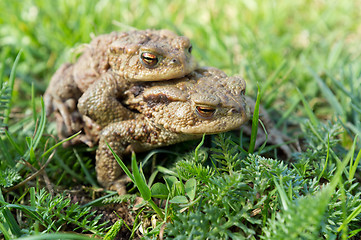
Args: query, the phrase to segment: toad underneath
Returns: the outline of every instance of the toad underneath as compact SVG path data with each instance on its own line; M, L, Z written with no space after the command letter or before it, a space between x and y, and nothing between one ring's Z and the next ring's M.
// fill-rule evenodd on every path
M91 118L95 122L102 127L98 149L96 155L96 170L99 183L110 189L118 189L123 186L119 182L121 171L106 143L106 141L119 156L126 154L132 151L139 152L188 140L200 138L204 134L213 134L228 131L239 127L249 119L249 113L244 94L246 85L244 80L238 76L228 77L223 71L213 68L201 68L182 78L158 82L135 82L124 84L128 88L118 92L122 95L121 99L114 97L119 100L119 111L129 110L128 118L120 118L104 122L103 116L111 112L115 116L118 109L112 105L108 108L106 102L103 98L103 94L95 94L97 91L89 91L90 95L85 93L79 100L78 106L80 113ZM109 76L90 87L97 90L101 85L103 90L108 86L113 90L114 84L121 87L120 80Z

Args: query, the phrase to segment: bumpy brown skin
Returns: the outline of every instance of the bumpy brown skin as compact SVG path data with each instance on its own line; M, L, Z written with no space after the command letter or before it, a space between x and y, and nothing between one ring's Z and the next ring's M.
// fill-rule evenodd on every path
M49 86L44 95L44 99L48 115L54 111L57 112L58 130L62 131L65 135L69 135L73 133L77 126L81 126L81 120L75 111L79 97L94 83L104 78L105 74L114 76L118 79L131 81L159 81L182 77L194 70L197 65L191 54L192 47L188 38L183 36L179 36L168 30L135 30L127 32L115 32L94 38L91 43L85 46L82 54L79 58L76 63L72 64L67 63L60 67L51 80Z
M125 93L122 104L135 115L127 119L106 124L100 134L100 141L96 156L96 168L98 181L107 188L121 190L123 185L119 183L121 170L106 144L107 141L114 151L120 156L131 151L139 152L188 140L200 138L204 134L211 134L228 131L239 127L249 119L249 113L244 94L246 85L243 79L239 77L227 77L224 72L213 68L203 68L195 71L183 78L161 82L143 83L133 84ZM115 106L103 107L100 112L91 116L92 120L101 124L104 115L108 115L107 110ZM86 106L87 99L80 98Z

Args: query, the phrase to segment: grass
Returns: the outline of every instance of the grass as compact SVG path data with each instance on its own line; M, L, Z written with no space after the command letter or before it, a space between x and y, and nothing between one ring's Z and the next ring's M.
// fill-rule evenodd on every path
M87 239L92 235L116 240L121 235L126 239L131 237L148 239L158 237L182 239L359 239L361 228L360 172L361 126L361 55L360 1L259 1L212 1L192 0L167 2L162 0L102 1L87 0L71 1L49 1L41 0L15 1L5 0L0 2L1 13L0 18L0 209L0 239ZM212 136L210 145L204 144L189 153L184 144L176 145L177 152L154 151L149 158L177 162L172 165L157 166L148 173L145 168L137 173L138 183L147 195L146 199L158 204L162 214L157 213L145 202L127 210L129 215L110 217L119 202L133 207L135 189L130 190L131 195L115 197L113 193L99 193L96 185L92 149L79 146L74 149L57 147L55 124L45 117L41 97L53 73L63 62L76 60L77 46L90 41L92 36L113 31L125 31L133 28L167 28L189 37L193 45L193 53L200 64L220 68L230 75L240 74L247 80L247 94L255 99L258 91L262 104L272 116L276 126L285 134L301 141L301 151L293 154L291 161L278 160L275 150L249 153L243 148L251 143L247 137L238 137L231 133ZM88 203L75 204L75 197L87 197ZM79 191L79 185L84 189L84 195L76 195L73 191ZM69 227L78 233L68 233Z

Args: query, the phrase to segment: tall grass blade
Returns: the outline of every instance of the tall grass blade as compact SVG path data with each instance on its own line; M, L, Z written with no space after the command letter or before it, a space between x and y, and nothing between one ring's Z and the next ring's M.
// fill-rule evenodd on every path
M106 143L108 147L111 151L116 160L122 169L127 175L131 180L133 182L135 182L134 176L133 175L129 170L122 160L121 159L114 151L107 142Z
M318 126L318 120L314 113L313 112L310 106L306 100L304 96L298 88L296 88L299 96L303 104L307 115L311 122L313 126Z
M359 151L356 158L354 164L353 162L353 158L355 150L357 140L358 136L356 136L353 143L352 147L349 152L348 155L350 155L350 163L349 178L348 178L350 182L353 179L359 164L361 157L361 150L359 150Z
M140 173L136 160L135 154L134 152L132 153L131 162L133 174L135 181L135 183L145 201L149 201L151 198L151 192L147 184L145 183L143 178Z
M10 230L13 236L20 237L22 233L20 227L10 211L8 206L3 197L1 189L0 190L0 206L2 206L0 209L0 215L2 215L2 217L1 218L6 220L7 221L3 223L2 226L5 230ZM8 234L8 231L4 231L7 232Z
M10 97L7 108L5 110L4 119L3 123L6 124L8 124L10 115L11 108L13 95L13 91L14 87L16 70L18 63L19 62L22 51L21 49L15 59L13 66L11 70L9 81L9 85Z
M258 88L257 97L255 105L253 114L252 123L251 135L250 144L248 152L249 153L251 154L254 153L254 150L256 142L257 135L258 129L259 112L260 100L261 98L259 86Z

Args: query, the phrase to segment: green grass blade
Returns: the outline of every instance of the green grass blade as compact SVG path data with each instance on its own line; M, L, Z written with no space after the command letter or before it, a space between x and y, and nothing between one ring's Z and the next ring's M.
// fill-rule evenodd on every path
M10 240L11 238L11 233L8 232L8 228L5 226L5 222L4 224L0 222L0 230L3 235L5 240Z
M196 148L194 152L194 158L195 162L198 162L198 154L199 150L201 147L202 145L203 147L205 136L205 135L204 133L201 141Z
M37 118L36 108L35 95L35 90L34 83L32 83L31 88L31 100L33 101L31 101L33 116L33 121L36 122Z
M327 146L327 144L317 131L317 129L316 131L314 124L313 126L311 121L309 124L310 129L313 133L319 140L321 142L326 146ZM340 159L337 155L332 149L333 148L329 148L330 152L335 159L336 159L338 165L339 163L340 165L341 161Z
M13 92L15 81L15 77L16 69L18 65L22 51L21 49L15 59L14 63L11 70L9 81L10 93L10 97L8 105L6 109L5 110L5 114L3 123L6 124L8 124L10 116L11 106L12 104Z
M328 187L329 187L330 195L329 197L331 197L331 195L336 188L340 181L342 174L344 171L350 160L350 157L345 157L345 158L342 162L338 162L337 165L337 169Z
M61 145L66 142L74 138L80 134L81 132L80 130L79 132L61 141L54 145L41 155L41 158L45 157L48 154L53 151L53 150Z
M36 207L36 192L34 187L31 187L29 191L30 193L30 205L34 207Z
M361 136L361 129L359 126L359 128L353 124L349 122L346 122L345 125L355 134L359 136ZM361 116L361 113L360 114Z
M349 232L349 237L348 235L349 239L353 239L351 238L356 235L360 232L361 232L361 228L360 228L356 230L354 230Z
M262 87L262 91L261 89L260 94L262 97L264 93L267 89L269 89L272 84L274 84L281 71L282 70L283 70L286 65L287 62L284 59L281 63L268 79L267 79Z
M8 55L10 49L8 48L7 48L2 61L1 60L0 73L0 90L3 86L4 80L5 64L5 60Z
M260 99L261 99L260 93L260 89L258 87L257 97L255 105L253 114L252 123L251 135L250 144L248 152L252 154L254 151L256 140L258 128L259 112Z
M31 219L38 221L44 226L46 226L50 224L50 223L44 221L39 215L36 211L36 207L31 207L23 205L15 204L5 204L7 203L0 200L0 204L2 204L7 208L13 208L21 211L28 215ZM56 230L55 227L54 230Z
M356 171L361 158L361 149L358 153L354 163L352 165L352 162L356 145L357 140L358 136L356 136L354 140L353 146L352 147L349 153L350 155L350 164L349 177L349 181L351 181L354 177Z
M327 146L327 150L325 163L324 167L322 171L318 177L318 182L319 182L325 171L327 167L328 163L330 148L330 137L328 136Z
M358 215L361 213L361 206L360 204L357 208L352 211L352 212L346 219L343 223L337 230L339 232L343 230L347 225L349 223Z
M38 130L37 130L33 140L33 145L34 151L39 143L44 131L46 124L46 115L44 103L43 98L41 98L41 112L40 119L39 123Z
M344 116L344 112L343 108L336 98L335 96L330 89L320 77L310 68L309 69L309 70L311 74L318 84L322 93L328 101L337 114L341 116Z
M135 183L140 193L144 200L148 202L153 209L158 215L161 219L164 219L164 215L159 207L155 204L151 198L151 191L147 184L144 180L138 168L136 160L135 154L136 153L132 152L131 162L133 174L134 175Z
M12 157L8 151L8 149L1 137L0 138L0 149L3 155L2 156L6 159L2 159L2 161L6 161L10 166L15 166L16 164L15 160Z
M73 151L79 164L80 164L81 168L85 175L86 180L93 186L99 187L97 183L93 178L86 167L82 159L79 155L76 149L74 147Z
M345 88L345 86L337 80L335 78L331 73L327 73L327 75L335 86L344 93L344 95L351 97L352 100L353 94Z
M259 153L263 151L265 148L268 141L268 133L265 126L262 121L259 121L260 124L265 134L265 139L263 144L259 147L257 152Z
M113 196L117 195L117 192L112 192L104 196L98 198L94 200L83 205L82 204L82 208L85 208L90 206L94 206L103 205L103 200L104 200Z
M351 103L351 108L352 106L353 110L359 114L361 114L361 105L359 106L354 105L356 104Z
M21 155L25 154L24 153L22 149L20 147L15 141L9 132L5 129L5 134L8 140L15 150Z
M287 211L288 207L289 209L290 201L285 191L282 183L282 178L280 183L278 183L278 182L275 177L274 179L273 177L273 180L276 186L276 188L280 196L283 208L283 209Z
M22 233L20 227L13 216L8 207L7 204L4 199L1 189L0 190L0 207L2 204L2 207L0 209L0 215L2 215L2 218L6 220L6 222L2 224L2 227L6 229L9 229L14 236L20 237Z
M135 180L133 175L126 166L121 159L113 150L107 142L106 143L108 147L111 151L116 160L122 169L127 175L131 180L131 181L135 183Z
M144 157L144 158L142 162L144 166L145 164L146 166L147 162L151 159L151 157L159 153L163 153L170 154L177 156L180 156L180 154L176 152L171 151L162 149L155 149L151 151Z
M29 159L31 151L35 151L37 146L39 143L45 129L46 123L46 116L44 102L42 98L41 99L41 114L39 124L36 131L34 136L31 142L28 147L29 147L27 151L23 156L26 161Z
M294 114L294 111L299 104L300 98L298 98L294 100L289 108L283 113L281 117L277 122L275 126L276 130L277 129L285 122L285 120L289 119L290 116L293 112Z
M151 198L151 192L148 186L141 175L139 169L137 165L135 154L136 153L132 152L131 162L133 175L134 175L135 183L144 200L148 202Z
M49 233L47 234L42 234L30 236L25 237L17 238L17 240L70 240L68 239L75 240L88 240L92 239L94 240L95 238L84 235L71 233Z
M313 112L310 106L306 100L304 96L298 88L296 88L299 96L304 106L306 113L310 120L313 126L318 126L318 120L314 113Z

